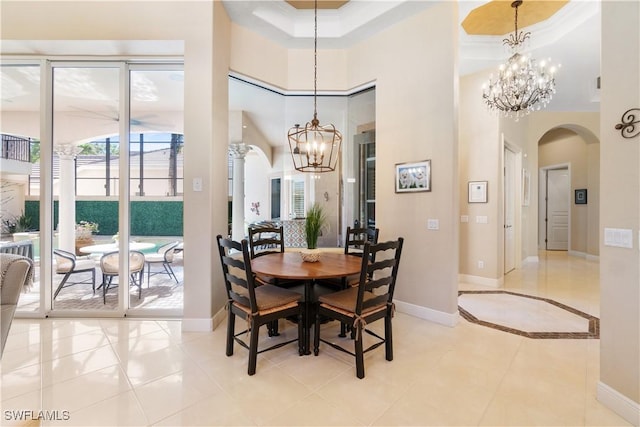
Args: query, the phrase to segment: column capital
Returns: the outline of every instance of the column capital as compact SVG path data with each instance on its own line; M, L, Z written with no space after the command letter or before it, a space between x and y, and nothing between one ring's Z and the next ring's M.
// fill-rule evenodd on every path
M58 155L62 159L75 159L77 155L83 150L77 145L73 143L56 143L54 146L54 150Z
M236 159L241 159L245 157L245 156L252 148L248 145L244 143L232 143L230 144L229 145L229 151L233 156Z

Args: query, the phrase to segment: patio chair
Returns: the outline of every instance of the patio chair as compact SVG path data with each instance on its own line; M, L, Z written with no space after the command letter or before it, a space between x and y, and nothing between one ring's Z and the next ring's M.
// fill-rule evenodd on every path
M364 243L362 262L359 285L336 292L320 296L318 309L316 315L314 343L314 354L318 356L320 341L355 357L357 377L361 379L365 377L364 364L364 353L374 349L385 343L385 356L388 361L393 360L392 330L392 319L394 312L393 298L403 243L403 237L395 241L390 241L377 244ZM355 351L353 352L336 343L320 338L322 317L335 320L351 325L355 332L354 341ZM384 318L384 337L379 336L368 327L371 323ZM378 340L364 350L363 336L365 332ZM376 261L369 262L370 258Z
M101 286L103 290L103 303L106 304L106 294L110 287L117 287L117 284L113 284L113 278L119 276L119 251L105 253L100 260L100 267L102 271L102 282ZM139 251L129 251L129 269L130 285L138 287L138 298L141 299L141 292L144 273L145 257L143 253Z
M63 288L66 287L77 284L87 284L91 283L93 292L95 295L95 269L96 265L95 261L87 257L78 257L73 253L59 249L54 249L53 253L56 261L56 273L65 275L54 293L53 298L55 299ZM91 280L87 279L82 281L73 282L69 281L71 275L79 273L88 273L89 271L92 275Z
M150 286L150 277L159 274L166 274L174 279L178 284L179 282L171 266L174 259L174 255L179 242L175 241L164 245L157 249L156 253L145 254L145 263L147 267L148 286ZM151 265L162 264L163 270L151 272Z

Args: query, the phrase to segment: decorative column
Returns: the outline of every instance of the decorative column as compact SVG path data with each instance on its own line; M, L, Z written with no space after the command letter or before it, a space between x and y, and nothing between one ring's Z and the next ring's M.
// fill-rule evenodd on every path
M233 143L229 145L229 150L233 158L233 179L232 183L233 187L232 196L232 239L238 241L242 240L245 236L244 225L245 214L244 216L245 195L244 186L245 156L252 148L244 143Z
M54 150L58 154L60 161L60 176L58 222L57 228L58 232L58 248L75 253L75 225L76 221L75 208L75 159L77 155L81 150L78 146L72 143L61 143L54 146Z

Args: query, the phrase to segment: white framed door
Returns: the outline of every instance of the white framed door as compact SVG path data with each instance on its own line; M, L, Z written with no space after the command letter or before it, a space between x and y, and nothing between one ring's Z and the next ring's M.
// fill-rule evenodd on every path
M515 223L516 207L516 188L518 188L516 184L516 153L505 147L504 150L504 272L505 274L515 269L516 265Z
M561 168L549 169L545 170L545 198L540 200L545 200L545 249L550 250L568 250L569 246L570 218L570 170L566 167Z

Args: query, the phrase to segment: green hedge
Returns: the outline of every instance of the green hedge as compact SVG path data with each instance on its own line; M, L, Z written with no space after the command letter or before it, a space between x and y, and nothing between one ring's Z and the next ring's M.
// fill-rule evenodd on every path
M131 205L131 235L140 236L183 236L183 201L133 201ZM98 235L114 235L118 230L118 201L76 201L76 222L83 221L89 221L99 224L99 230ZM39 229L39 213L40 203L36 201L25 201L25 214L31 217L31 222L35 229ZM58 222L58 201L54 201L54 212L53 223L55 228Z

